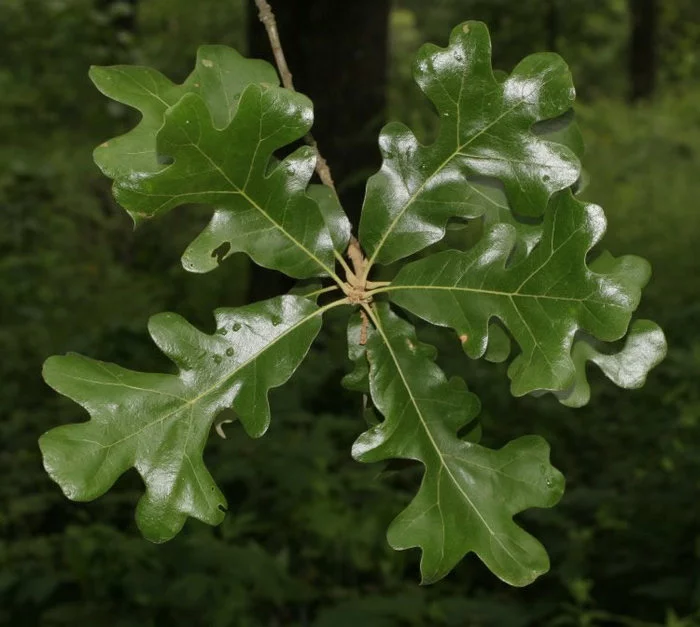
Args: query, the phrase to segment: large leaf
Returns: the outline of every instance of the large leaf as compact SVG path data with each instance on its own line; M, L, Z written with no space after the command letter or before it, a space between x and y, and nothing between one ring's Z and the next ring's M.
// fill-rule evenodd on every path
M451 327L456 330L468 355L474 358L482 356L487 348L489 320L495 316L509 329L522 351L509 368L513 394L521 395L537 390L565 390L574 382L575 366L571 357L572 342L577 331L581 330L603 341L619 340L626 332L632 313L637 307L642 289L649 277L649 266L645 260L630 255L615 259L609 256L594 269L587 266L585 257L605 231L605 218L599 206L581 203L566 190L553 198L545 220L541 241L526 258L510 266L508 262L518 234L513 226L504 224L494 226L478 244L468 252L446 251L407 265L398 274L391 286L385 289L394 302L434 324Z
M108 177L115 179L140 173L158 171L162 166L156 156L156 134L163 124L166 110L189 92L200 94L206 102L216 126L221 129L228 125L236 111L240 94L250 84L259 83L278 84L277 74L272 66L264 61L247 59L231 48L218 46L201 46L198 50L195 69L182 85L177 85L152 68L127 65L91 68L90 77L98 89L108 97L138 110L143 117L135 128L126 134L103 143L95 150L94 157L97 164Z
M202 333L176 314L162 313L151 318L148 329L155 343L178 366L179 374L156 374L137 372L77 355L51 357L46 361L43 374L48 385L83 406L92 417L87 422L62 426L48 431L39 439L46 469L71 500L92 500L107 491L123 472L135 466L147 488L137 507L137 524L148 539L158 542L170 539L180 530L189 515L211 524L218 524L224 516L226 502L203 463L202 454L213 420L224 408L233 408L249 436L260 437L268 428L270 417L267 391L287 381L305 356L320 327L322 311L310 299L288 295L243 307L215 311L217 330L213 335Z
M560 116L571 108L575 94L568 68L558 55L547 53L532 55L523 60L504 81L497 79L492 71L490 41L485 24L468 22L454 28L446 50L428 44L419 51L414 73L420 87L432 101L441 117L440 131L435 142L427 146L421 145L409 129L397 122L387 125L380 136L380 146L384 159L381 171L369 179L360 227L360 241L372 262L388 263L409 255L438 240L444 235L446 223L450 217L472 218L486 211L468 178L475 175L495 177L502 182L512 209L519 215L541 216L552 194L573 185L579 177L580 165L573 151L532 131L533 124Z
M280 162L272 156L275 151L301 138L311 127L313 115L311 102L302 95L276 86L277 80L270 65L244 59L234 51L220 46L200 48L196 71L179 87L152 69L135 67L93 68L92 78L104 93L140 110L144 117L133 131L105 143L95 151L95 159L106 174L114 179L114 196L136 222L155 217L179 205L198 202L215 206L215 213L208 227L190 246L183 257L184 268L197 273L214 269L224 258L237 251L247 252L258 264L282 271L296 278L333 274L333 243L324 216L335 229L342 222L343 212L317 191L323 210L305 192L316 162L312 148L302 147ZM344 235L338 233L340 247Z
M474 418L480 408L477 398L469 392L461 379L448 380L417 340L414 329L391 312L387 303L376 305L373 320L377 328L370 333L366 346L372 399L385 420L359 437L353 447L353 456L364 463L394 458L418 460L426 467L418 494L410 504L392 523L388 532L388 541L395 549L422 548L421 570L424 583L434 582L444 576L468 553L473 551L500 578L513 585L526 585L549 568L548 556L540 543L516 524L511 517L529 507L550 507L558 501L563 491L564 478L548 461L549 447L543 439L535 436L522 437L495 451L458 438L456 433Z
M223 131L216 128L204 101L196 94L188 94L166 112L164 125L157 136L158 153L174 159L174 163L155 173L142 173L116 180L114 188L116 199L136 217L152 217L185 203L199 202L215 206L215 213L210 223L188 248L183 257L184 268L196 272L206 272L216 267L219 260L237 251L245 251L260 265L278 270L297 278L332 274L333 244L319 206L304 193L315 166L315 157L311 147L302 147L268 170L273 152L304 135L312 124L311 102L304 96L281 88L250 84L241 95L236 115Z

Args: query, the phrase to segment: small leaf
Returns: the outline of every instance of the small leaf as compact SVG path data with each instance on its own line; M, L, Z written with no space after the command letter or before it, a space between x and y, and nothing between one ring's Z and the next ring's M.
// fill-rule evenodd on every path
M365 463L394 458L418 460L426 467L418 494L410 504L392 523L388 532L389 543L396 549L422 548L421 570L424 583L431 583L443 577L468 553L473 551L501 579L515 586L525 586L549 568L548 556L541 544L517 525L511 518L529 507L550 507L558 501L563 491L564 479L549 463L549 446L538 436L521 437L497 451L457 438L456 432L473 421L479 409L478 400L459 379L448 380L425 351L420 349L413 327L393 314L386 303L375 306L373 321L377 328L371 332L367 344L372 400L384 416L384 421L361 435L353 445L353 457Z
M472 218L483 214L485 207L473 192L467 177L476 175L497 178L502 182L511 207L517 215L541 216L551 195L574 184L579 177L580 163L574 152L533 132L533 124L560 116L571 108L575 94L569 71L560 56L551 53L535 54L524 59L504 81L496 80L491 67L491 44L485 24L467 21L453 30L447 49L426 45L419 52L414 72L417 82L433 103L441 118L439 134L434 143L428 146L421 145L409 129L398 123L386 125L379 139L384 160L381 170L369 180L360 226L360 240L372 263L389 263L414 253L442 238L448 218Z
M575 366L571 358L571 349L576 332L582 330L604 341L619 340L626 332L632 313L638 305L642 289L649 277L649 266L645 260L631 256L612 258L592 269L586 266L586 254L605 232L605 218L599 206L581 203L566 190L553 199L546 217L541 241L526 258L509 266L509 258L516 242L517 233L513 225L495 225L478 244L468 252L446 251L406 265L398 274L390 287L385 288L394 302L433 324L452 327L458 335L469 338L461 343L470 358L482 357L487 348L489 320L496 316L508 329L523 351L509 367L513 395L520 396L536 390L565 390L574 382Z
M227 502L204 465L202 454L213 421L223 409L233 409L250 437L263 436L271 420L267 391L286 382L302 361L320 328L322 311L309 298L282 296L241 308L216 310L217 333L210 335L200 332L177 314L165 313L151 317L148 329L155 343L179 368L178 375L142 373L78 355L54 356L45 361L43 376L52 388L83 406L91 416L90 421L53 428L39 439L46 469L68 497L80 501L92 500L106 492L124 471L135 466L147 488L137 507L137 522L144 536L155 542L167 541L179 532L189 515L213 525L222 522Z
M576 370L575 382L570 388L556 394L562 404L572 407L580 407L588 403L590 396L590 388L586 375L586 365L589 361L597 365L609 379L621 388L634 389L642 387L650 370L660 363L665 358L667 346L664 333L656 323L646 320L638 320L632 323L624 347L616 353L605 353L602 344L586 337L575 342L572 352L572 357Z
M348 356L354 367L352 371L344 376L341 383L348 390L360 392L364 394L369 394L369 366L366 353L366 347L368 328L360 313L358 311L349 317L347 332L348 350Z

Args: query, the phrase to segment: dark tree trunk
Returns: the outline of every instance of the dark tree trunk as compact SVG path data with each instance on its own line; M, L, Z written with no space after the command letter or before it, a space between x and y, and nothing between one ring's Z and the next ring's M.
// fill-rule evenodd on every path
M550 51L556 52L558 47L557 42L560 24L559 7L559 0L549 0L546 18L547 49Z
M647 98L653 94L656 81L657 59L657 35L658 5L657 0L628 0L631 23L631 33L629 55L630 89L629 96L632 101Z
M133 33L136 28L136 15L138 0L98 0L98 6L105 11L113 7L125 6L128 10L115 10L115 14L112 20L112 25L116 30L124 32Z
M380 162L377 140L378 132L384 121L386 98L388 20L390 0L354 0L350 2L337 2L328 0L272 0L271 4L276 16L283 46L296 88L314 101L315 119L312 131L331 169L346 210L356 225L364 192L364 182L368 173L378 169ZM249 56L272 60L266 34L258 19L254 3L250 0L249 17Z
M355 227L358 223L366 178L380 167L381 160L378 148L378 133L385 118L389 0L355 0L344 2L325 0L270 0L277 22L283 47L296 89L311 98L314 104L314 125L312 131L322 153L330 167L343 205ZM266 33L258 18L258 13L253 0L249 0L248 32L250 57L263 58L274 63ZM251 298L258 299L278 292L280 287L272 273L255 270L252 281Z

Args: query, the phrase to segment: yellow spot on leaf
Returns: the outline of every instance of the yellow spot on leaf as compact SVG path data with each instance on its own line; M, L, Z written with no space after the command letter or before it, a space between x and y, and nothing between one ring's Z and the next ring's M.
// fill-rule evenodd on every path
M202 59L202 65L209 68L213 67L214 65L213 61L212 61L208 59Z
M101 147L105 148L109 146L109 142L105 142L100 145L100 147Z
M462 28L462 29L464 33L468 33L470 29L470 26L468 24L464 24Z

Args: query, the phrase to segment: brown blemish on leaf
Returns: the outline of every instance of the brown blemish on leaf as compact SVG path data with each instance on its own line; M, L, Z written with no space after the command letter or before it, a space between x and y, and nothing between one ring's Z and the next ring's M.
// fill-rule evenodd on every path
M463 334L459 336L459 339L462 344L466 343L468 339L468 335L467 334Z

